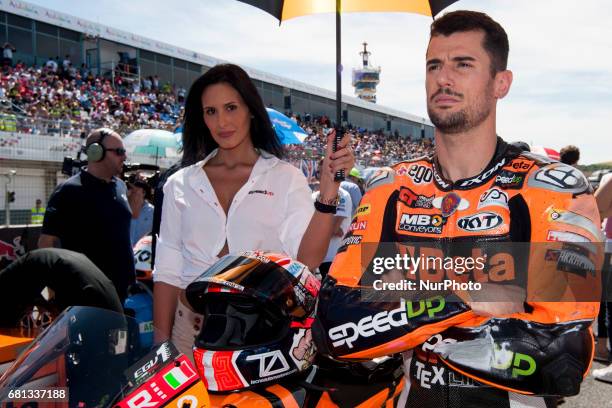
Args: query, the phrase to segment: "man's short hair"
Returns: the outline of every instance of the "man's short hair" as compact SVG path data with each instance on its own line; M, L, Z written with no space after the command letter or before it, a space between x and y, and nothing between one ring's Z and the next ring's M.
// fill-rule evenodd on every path
M574 165L579 161L580 157L580 152L579 148L573 145L569 145L561 149L560 154L560 161L565 164Z
M465 10L460 10L447 13L432 22L430 29L430 37L442 35L447 36L458 32L479 31L484 31L483 47L491 59L490 71L492 76L507 69L507 65L509 50L509 44L507 35L502 26L485 13Z

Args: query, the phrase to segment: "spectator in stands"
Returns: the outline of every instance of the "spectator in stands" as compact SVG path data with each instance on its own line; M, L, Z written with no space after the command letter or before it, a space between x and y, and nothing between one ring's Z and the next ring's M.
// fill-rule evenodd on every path
M580 152L577 146L569 145L561 149L560 154L560 162L573 166L577 165L580 158Z
M51 57L49 57L49 58L45 64L45 66L50 72L55 73L57 72L59 67L57 62Z
M147 77L144 77L142 81L143 82L143 86L142 86L145 91L151 90L153 81L151 76Z
M12 67L13 65L13 53L16 52L16 48L11 44L9 42L5 42L3 46L3 61L2 65Z
M127 197L127 189L124 182L116 176L122 174L126 153L121 136L110 129L97 129L89 134L86 141L86 153L88 157L88 166L57 187L49 199L38 244L40 248L59 247L83 253L113 282L122 301L126 298L128 286L135 280L133 253L130 238L130 221L132 217Z
M127 186L128 188L128 200L132 213L132 218L130 228L130 236L133 247L142 237L151 233L152 228L154 207L150 203L151 198L150 187L144 179L140 178L136 178L133 182L128 182Z
M352 168L354 162L347 135L339 144L339 150L333 154L331 146L334 134L330 134L326 157L322 171L320 197L313 208L311 193L305 178L298 169L281 160L283 150L256 88L244 70L236 65L224 64L212 68L194 82L186 99L183 135L184 158L205 153L204 160L180 170L170 177L164 187L164 199L155 266L154 323L160 335L170 336L179 350L189 354L203 318L190 310L185 299L183 289L204 270L226 254L245 250L264 249L286 253L314 269L323 259L333 232L333 213L336 209L339 184L332 179L336 170Z
M64 71L68 71L68 70L72 63L69 54L66 54L64 59L62 62L62 67Z

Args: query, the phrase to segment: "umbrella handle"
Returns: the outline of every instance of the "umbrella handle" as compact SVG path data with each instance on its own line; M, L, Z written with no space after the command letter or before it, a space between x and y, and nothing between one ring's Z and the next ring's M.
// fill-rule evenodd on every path
M338 145L342 138L343 134L343 129L339 127L336 130L334 137L333 144L333 152L337 152ZM336 182L345 180L345 172L344 170L340 170L335 173L334 177L334 181L336 181Z

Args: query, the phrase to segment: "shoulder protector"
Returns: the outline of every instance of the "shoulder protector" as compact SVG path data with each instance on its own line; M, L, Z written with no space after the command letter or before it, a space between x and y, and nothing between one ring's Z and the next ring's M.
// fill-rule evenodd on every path
M365 185L365 190L369 191L376 187L383 185L392 184L395 180L395 172L393 168L387 167L382 167L374 172L369 178Z
M532 172L529 176L527 184L528 187L550 190L555 192L576 194L591 193L592 189L588 181L581 171L571 166L561 163L551 163Z

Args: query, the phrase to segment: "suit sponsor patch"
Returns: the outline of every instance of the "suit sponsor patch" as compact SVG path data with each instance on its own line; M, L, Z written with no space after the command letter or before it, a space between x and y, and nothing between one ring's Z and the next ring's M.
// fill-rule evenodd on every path
M503 218L499 214L491 212L481 212L476 214L469 216L464 217L459 219L457 223L458 227L466 231L473 232L489 230L495 228L499 226L503 223Z
M483 193L480 197L478 202L477 209L489 206L498 206L508 209L508 195L499 188L491 188Z
M416 233L440 234L442 233L445 220L442 215L436 214L432 215L428 214L424 214L402 213L398 227L398 230Z

